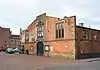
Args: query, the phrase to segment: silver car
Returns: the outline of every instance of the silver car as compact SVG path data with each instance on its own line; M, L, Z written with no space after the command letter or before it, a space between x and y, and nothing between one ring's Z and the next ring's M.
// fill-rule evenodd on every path
M12 48L7 48L6 51L6 53L11 53L9 54L15 53L14 49Z

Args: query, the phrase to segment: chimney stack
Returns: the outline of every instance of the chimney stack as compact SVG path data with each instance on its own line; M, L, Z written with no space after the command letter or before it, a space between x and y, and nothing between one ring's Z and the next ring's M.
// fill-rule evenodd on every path
M67 18L67 16L64 16L64 18Z
M84 23L79 23L79 26L83 27Z

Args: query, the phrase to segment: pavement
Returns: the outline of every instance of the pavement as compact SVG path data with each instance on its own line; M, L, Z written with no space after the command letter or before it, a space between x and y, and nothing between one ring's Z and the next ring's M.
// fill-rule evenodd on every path
M18 54L7 54L4 52L0 52L0 70L36 70L37 68L41 68L51 66L62 64L67 63L71 63L75 61L73 61L65 60L52 58L48 57L38 56L32 55Z
M90 58L84 59L76 60L76 62L91 62L96 61L100 61L100 57L96 57L98 58Z
M37 69L38 70L100 70L100 58L91 58L87 59L75 60L75 62L73 63L68 63L57 65L56 65L49 67L45 67Z
M95 62L87 63L89 62L85 63L78 63L66 64L58 65L60 66L47 67L39 69L40 70L100 70L100 60L99 62Z
M0 52L0 70L100 70L100 58L85 59L79 60L66 60L53 58L40 56L31 55L17 54L7 54L3 52Z

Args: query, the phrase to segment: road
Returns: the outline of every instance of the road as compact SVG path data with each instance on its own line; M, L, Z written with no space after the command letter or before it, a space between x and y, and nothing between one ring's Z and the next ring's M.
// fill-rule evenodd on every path
M86 59L88 60L77 61L74 63L70 63L64 64L56 65L52 67L46 67L39 69L42 70L100 70L100 58L98 59L93 58L95 59L91 60Z
M39 68L41 68L38 70L49 70L47 69L52 70L100 70L100 59L95 60L91 60L87 61L86 60L78 61L74 61L62 60L48 57L44 57L32 55L15 54L7 54L3 52L0 52L0 70L35 70Z
M7 54L3 52L0 52L0 70L35 70L35 69L44 67L48 66L52 66L61 64L66 63L70 63L70 61L63 60L52 58L39 56L31 55L17 54Z

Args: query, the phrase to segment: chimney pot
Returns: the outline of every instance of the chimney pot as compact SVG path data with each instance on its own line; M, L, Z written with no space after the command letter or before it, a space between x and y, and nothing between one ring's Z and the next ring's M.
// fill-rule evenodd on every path
M79 23L79 26L83 27L84 23Z

